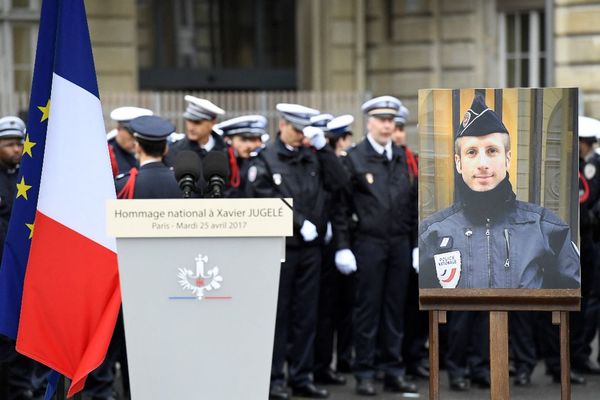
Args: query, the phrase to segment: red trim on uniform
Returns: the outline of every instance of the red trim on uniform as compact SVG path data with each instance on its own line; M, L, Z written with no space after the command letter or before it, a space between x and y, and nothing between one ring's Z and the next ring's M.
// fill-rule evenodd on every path
M407 159L407 164L409 172L413 177L418 178L418 166L417 161L414 155L410 149L411 148L405 147L405 151Z
M589 185L587 181L580 171L578 174L579 175L579 179L582 183L584 191L584 192L579 198L579 203L581 204L587 201L589 197L590 193Z
M122 189L117 195L117 199L133 199L136 179L138 172L137 168L133 167L129 173L129 178L127 182Z
M239 187L240 183L240 176L239 167L236 160L235 153L233 147L229 147L228 150L229 160L231 175L229 184L234 188L235 188Z
M118 163L115 155L113 146L109 144L108 143L109 154L112 172L113 173L113 177L116 177L119 173Z

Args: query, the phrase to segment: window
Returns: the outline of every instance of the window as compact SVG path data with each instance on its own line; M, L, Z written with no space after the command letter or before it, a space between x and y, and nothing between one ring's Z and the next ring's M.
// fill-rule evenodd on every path
M30 92L39 19L39 1L33 0L5 0L0 2L0 57L3 61L0 65L0 91L5 93L20 92Z
M546 86L546 49L545 14L543 10L519 10L517 11L503 12L499 13L499 52L500 58L499 73L500 87L535 87Z
M295 0L175 0L171 1L149 0L138 0L140 45L140 85L142 89L295 89L296 41Z

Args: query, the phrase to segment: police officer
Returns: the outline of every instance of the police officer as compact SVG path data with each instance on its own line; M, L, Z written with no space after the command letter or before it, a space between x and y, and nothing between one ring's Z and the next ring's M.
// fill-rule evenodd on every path
M0 253L0 260L8 228L9 220L16 192L16 188L19 165L23 150L23 142L25 135L25 124L20 118L13 116L8 116L0 119ZM4 378L0 381L0 397L10 399L34 399L34 372L37 367L35 362L23 356L15 351L15 342L0 335L0 377ZM7 382L1 382L5 378Z
M135 141L129 126L131 120L140 116L154 114L151 110L143 108L126 106L114 109L110 114L110 118L117 123L117 127L107 134L110 155L113 163L113 169L116 175L127 172L132 168L138 166L138 162L135 156Z
M178 153L183 150L190 150L196 152L202 160L206 154L211 151L225 151L226 147L222 137L217 133L213 131L217 117L225 114L225 111L208 100L195 97L187 94L184 98L188 103L186 110L183 114L185 121L185 138L174 143L171 147L165 159L165 163L170 166L174 166L174 161Z
M280 114L279 129L276 139L252 159L248 173L247 192L249 197L291 197L294 201L293 236L286 239L286 260L281 267L271 378L270 399L287 399L289 395L285 387L284 366L287 358L288 372L288 382L295 396L314 398L328 398L328 392L314 385L312 376L321 262L321 246L326 230L325 190L336 191L345 181L345 172L331 149L327 146L324 133L321 129L309 126L311 117L319 114L318 110L295 104L281 103L276 107ZM302 145L306 137L311 147Z
M576 288L580 286L579 259L576 247L572 241L569 226L549 210L534 204L517 201L508 177L508 170L511 161L510 140L509 134L498 115L485 105L483 98L477 94L460 127L455 144L455 167L461 177L456 184L460 201L448 208L432 215L421 224L419 246L421 250L420 267L421 287L498 288ZM485 261L483 269L479 258L483 255ZM528 246L520 245L526 238ZM530 221L527 225L520 221Z
M367 125L368 133L363 141L348 151L343 161L350 175L350 182L343 194L339 209L343 218L335 218L335 231L339 236L335 259L338 270L348 273L357 270L356 282L357 288L353 319L354 341L356 356L355 366L356 390L359 395L371 396L377 394L373 382L375 374L375 356L378 340L383 351L380 358L384 371L384 390L396 392L417 392L416 384L404 380L405 369L401 353L404 327L404 313L410 264L410 234L416 223L416 215L410 206L416 201L416 189L410 184L405 152L402 148L394 144L391 138L394 127L394 118L402 103L392 96L380 96L362 104L362 111L368 116ZM356 221L355 240L351 241L349 221Z
M351 126L354 121L354 116L347 114L332 119L327 125L327 130L326 135L332 148L338 157L347 155L346 150L352 146L352 140L353 136Z
M588 117L580 116L578 120L580 161L579 165L580 193L580 232L582 276L582 295L586 298L585 305L584 333L585 345L583 354L585 359L579 359L577 369L582 372L595 374L600 372L595 362L589 359L591 355L591 343L594 339L599 328L600 318L600 273L598 269L598 243L600 235L600 154L594 150L597 137L600 133L600 121ZM584 306L582 300L582 312Z
M263 116L259 115L245 115L222 122L216 125L214 130L222 132L224 138L227 145L227 150L230 166L230 179L226 191L226 197L234 198L245 197L245 190L246 180L250 157L254 152L259 151L262 145L262 136L266 134L267 119Z
M149 199L172 198L182 198L183 196L175 178L173 171L163 163L163 158L168 151L167 138L175 130L175 126L167 120L157 116L142 116L131 121L130 126L136 140L135 145L135 151L140 163L139 171L134 168L129 173L121 175L116 178L116 186L118 198L125 199Z
M428 353L426 346L428 335L428 313L419 311L418 296L418 273L417 256L412 260L413 268L410 270L405 319L413 322L406 325L405 338L403 344L403 357L406 363L407 369L407 374L417 377L426 378L429 376ZM407 144L405 127L409 117L409 110L402 104L394 119L395 127L392 138L395 144L402 147L405 152L411 185L418 187L418 160L416 156ZM417 251L417 225L411 234L411 246L413 253ZM417 214L417 203L412 206Z
M346 276L337 271L334 259L336 248L336 239L330 222L328 222L323 249L323 258L321 271L319 304L315 350L314 376L317 383L337 385L342 385L346 384L346 378L338 372L340 368L349 373L352 362L352 346L351 325L352 307L354 294L353 275ZM346 144L352 137L350 126L354 119L351 115L347 115L335 118L328 114L322 114L311 119L312 126L323 127L330 146L339 158L350 143ZM337 205L339 197L338 193L328 193L327 205L328 219L330 221L334 214L332 211ZM334 340L337 345L336 350L337 371L332 365L334 348Z

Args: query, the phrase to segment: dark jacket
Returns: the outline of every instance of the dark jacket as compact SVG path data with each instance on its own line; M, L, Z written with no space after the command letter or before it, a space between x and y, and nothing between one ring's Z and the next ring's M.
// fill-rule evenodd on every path
M119 144L117 143L116 138L112 138L112 139L108 141L109 146L111 147L116 160L117 161L118 171L119 174L129 172L131 168L138 167L139 165L138 161L133 154L130 153L121 148Z
M186 137L169 146L169 150L164 159L165 164L171 167L174 165L175 159L177 155L180 151L187 150L195 152L199 155L202 161L207 153L207 151L200 147L198 143L194 141L191 141ZM209 151L226 151L226 146L222 137L215 132L211 132L211 135L215 142L214 147Z
M600 198L600 155L594 152L588 158L579 160L579 167L580 179L585 179L587 184L588 189L585 200L580 203L580 228L582 240L586 237L591 239L592 235L596 238L600 238L600 206L599 202ZM582 190L582 182L580 182L580 190Z
M17 179L19 168L11 169L10 170L0 165L0 260L3 252L3 245L7 234L9 221L16 194L16 189Z
M384 155L377 153L366 138L347 152L342 161L350 176L350 181L343 191L340 205L337 209L337 215L334 219L334 229L338 249L351 248L352 236L385 240L397 236L410 235L417 225L417 215L415 206L417 199L416 185L412 184L410 180L404 151L400 146L392 145L392 158L390 162Z
M340 162L331 148L327 146L318 151L311 148L302 147L293 152L287 149L278 136L273 144L269 145L255 157L251 159L246 179L246 193L248 197L267 198L293 198L294 219L293 224L295 236L287 238L287 245L294 246L306 245L299 231L306 219L316 226L319 234L318 239L307 244L313 245L320 244L325 234L327 221L326 204L326 191L335 191L347 182L347 176Z
M183 194L178 185L172 170L161 162L151 162L140 167L135 182L133 199L155 199L178 198L183 198ZM130 173L118 175L115 180L117 195L121 191L130 178Z
M440 279L444 279L443 273L445 256L454 254L460 256L450 256L461 266L456 272L458 280L456 288L578 288L580 284L579 257L576 247L572 242L569 226L549 210L534 204L515 200L515 196L511 189L511 195L501 203L488 208L488 213L479 213L475 216L464 202L456 203L447 209L437 212L422 222L419 230L420 270L420 287L427 288L441 287Z

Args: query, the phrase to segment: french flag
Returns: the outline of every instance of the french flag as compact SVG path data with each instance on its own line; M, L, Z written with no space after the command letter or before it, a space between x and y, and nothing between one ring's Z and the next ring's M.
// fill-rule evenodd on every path
M21 353L44 364L72 380L68 397L83 389L87 375L101 364L105 356L114 328L120 304L120 294L115 239L106 234L106 201L116 199L89 34L83 0L54 0L58 8L54 60L46 139L35 221L25 276L16 349Z

